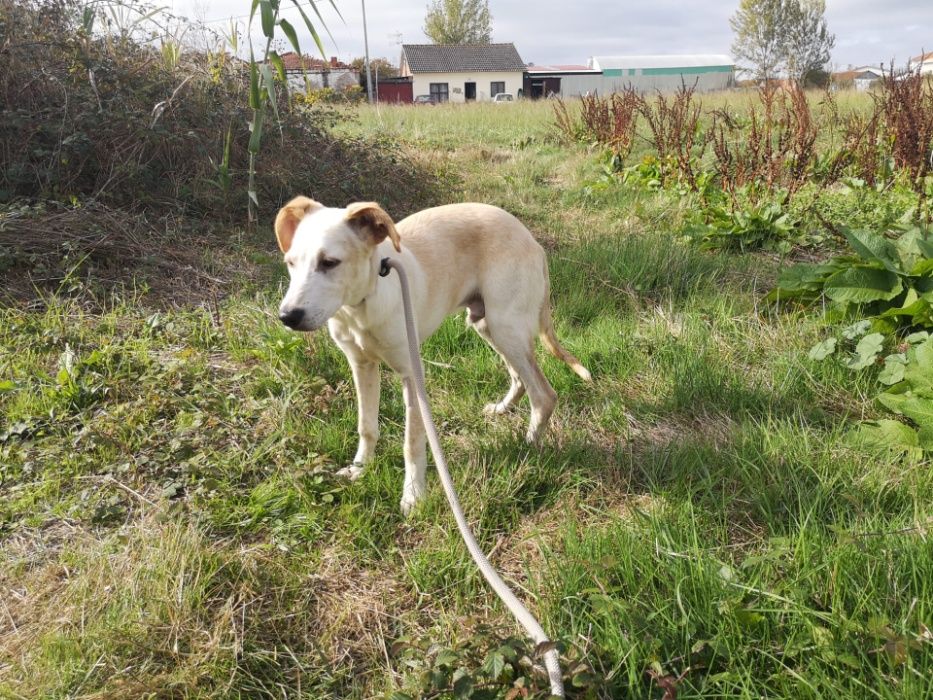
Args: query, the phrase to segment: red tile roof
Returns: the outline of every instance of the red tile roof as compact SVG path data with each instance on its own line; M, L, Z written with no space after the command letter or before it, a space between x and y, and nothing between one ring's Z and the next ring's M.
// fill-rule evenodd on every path
M334 69L348 69L352 67L338 60L333 56L328 63L322 59L305 55L300 55L294 52L287 52L280 55L286 70L293 71L303 70L312 71L320 71Z

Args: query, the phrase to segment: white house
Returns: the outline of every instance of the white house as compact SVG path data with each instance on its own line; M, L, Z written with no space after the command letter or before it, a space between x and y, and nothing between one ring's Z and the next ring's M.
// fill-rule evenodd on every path
M848 87L850 82L852 87L857 91L862 92L869 90L874 84L884 76L884 72L882 68L877 66L863 66L850 69L846 71L832 74L832 78L835 85L843 87Z
M933 52L930 52L911 58L908 65L910 71L919 70L922 75L933 75Z
M451 102L490 101L497 93L511 93L517 96L522 88L525 65L512 43L457 45L414 44L402 45L399 76L413 78L413 95L431 95L435 102Z

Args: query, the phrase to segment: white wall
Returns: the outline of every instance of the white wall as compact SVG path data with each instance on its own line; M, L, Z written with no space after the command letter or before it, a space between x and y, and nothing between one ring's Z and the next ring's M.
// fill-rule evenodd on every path
M505 82L505 91L517 96L518 92L522 87L523 72L500 72L484 71L472 73L463 72L449 73L416 73L413 77L413 92L414 96L430 94L430 83L448 83L449 101L463 103L465 99L464 85L468 82L476 82L476 101L489 101L492 96L490 92L492 82Z
M734 87L734 73L715 72L698 75L670 75L648 76L640 75L628 76L580 75L567 75L561 77L561 97L575 97L585 94L595 94L602 96L623 90L628 87L632 87L641 94L649 94L659 91L663 93L671 93L677 91L684 84L691 88L695 83L698 93L724 90Z
M286 75L290 91L304 92L306 88L306 80L312 89L320 89L324 87L324 73L320 71L297 71L287 71ZM327 74L327 85L336 90L342 90L359 83L359 72L352 69L331 69Z

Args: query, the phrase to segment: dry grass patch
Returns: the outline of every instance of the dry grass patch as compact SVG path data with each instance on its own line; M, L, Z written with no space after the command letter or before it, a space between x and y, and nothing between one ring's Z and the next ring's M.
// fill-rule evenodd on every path
M265 544L246 546L231 540L213 540L194 524L181 525L171 513L162 509L104 536L89 530L55 528L39 536L7 538L3 551L5 561L0 571L0 678L0 692L16 697L37 697L63 693L80 698L196 695L215 698L269 687L284 678L299 688L303 676L308 687L321 678L358 674L357 668L373 669L385 664L385 633L411 602L405 586L387 572L361 569L334 549L309 557L283 553Z

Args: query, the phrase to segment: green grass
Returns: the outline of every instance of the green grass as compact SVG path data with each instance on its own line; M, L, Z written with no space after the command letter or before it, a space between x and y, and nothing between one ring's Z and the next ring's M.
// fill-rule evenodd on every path
M549 356L541 362L561 398L551 432L539 450L521 442L527 410L492 420L479 410L506 390L507 378L495 355L456 317L425 344L429 389L464 506L480 540L552 632L581 650L603 678L603 697L661 697L652 675L680 677L677 697L933 698L933 551L928 540L933 490L929 463L911 464L859 451L845 437L857 420L875 415L870 379L805 356L823 327L817 317L779 313L760 302L782 263L772 257L703 252L679 240L691 203L622 188L588 188L598 172L592 152L553 140L548 104L363 109L353 129L402 135L425 159L444 160L464 184L451 198L501 204L524 219L549 251L557 333L596 375L588 386ZM473 568L433 476L426 501L408 521L399 514L403 409L397 379L384 374L380 443L374 465L358 483L342 484L331 476L355 450L355 405L346 361L324 333L299 337L273 317L282 281L238 288L217 307L153 308L145 294L119 295L104 305L61 293L0 312L0 697L368 698L413 685L415 678L391 650L398 639L424 635L441 645L463 645L484 622L511 634L514 624ZM272 232L254 246L273 250Z

